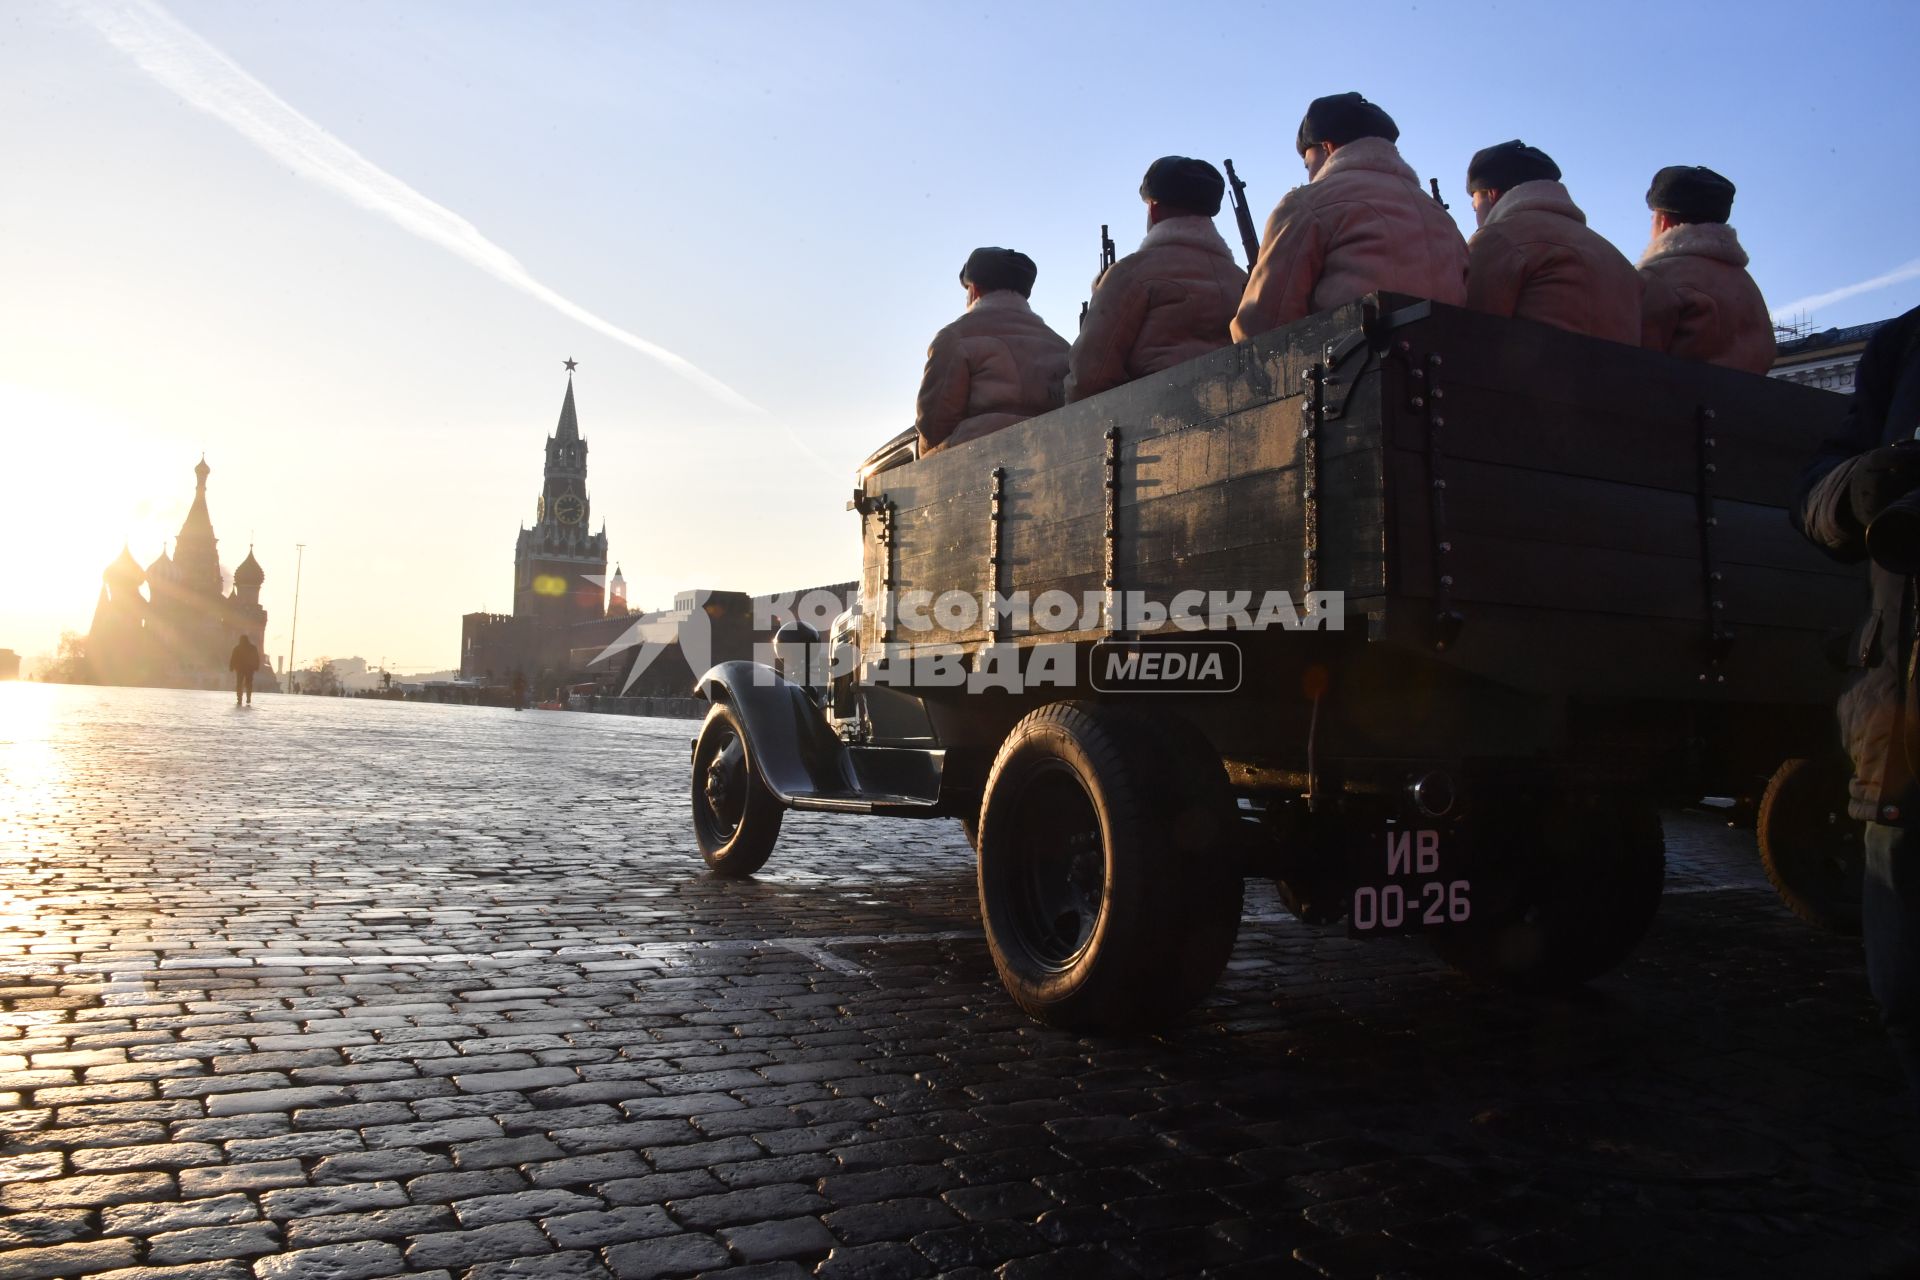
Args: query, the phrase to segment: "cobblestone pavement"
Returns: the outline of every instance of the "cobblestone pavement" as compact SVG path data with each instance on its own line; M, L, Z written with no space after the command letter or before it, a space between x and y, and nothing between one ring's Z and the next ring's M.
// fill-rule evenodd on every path
M1698 814L1669 816L1670 890L1653 936L1633 962L1576 1000L1524 1000L1469 987L1409 940L1358 944L1292 923L1269 893L1254 893L1230 974L1200 1014L1164 1038L1090 1039L1027 1022L1000 992L978 931L968 852L956 824L793 816L767 873L743 884L706 876L686 830L687 722L278 697L237 713L216 694L0 687L0 1278L358 1280L389 1275L655 1277L733 1268L735 1277L1108 1276L1850 1275L1863 1272L1908 1206L1895 1073L1872 1019L1857 945L1813 933L1776 905L1745 838Z

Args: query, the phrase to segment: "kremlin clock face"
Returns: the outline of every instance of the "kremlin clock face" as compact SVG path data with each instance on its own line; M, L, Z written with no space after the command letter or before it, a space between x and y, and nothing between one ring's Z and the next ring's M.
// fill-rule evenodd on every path
M556 514L561 523L570 525L578 523L584 516L586 510L584 501L576 495L568 494L558 499L556 503Z
M546 512L546 502L544 493L537 498L536 505L536 523L544 521Z

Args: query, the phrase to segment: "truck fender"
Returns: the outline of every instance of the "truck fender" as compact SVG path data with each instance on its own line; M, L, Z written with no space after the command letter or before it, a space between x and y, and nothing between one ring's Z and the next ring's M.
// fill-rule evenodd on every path
M696 695L712 703L726 702L738 714L750 758L761 781L783 804L791 805L795 797L847 791L854 785L844 743L827 726L823 711L806 690L763 663L736 659L716 665L700 677L695 686Z

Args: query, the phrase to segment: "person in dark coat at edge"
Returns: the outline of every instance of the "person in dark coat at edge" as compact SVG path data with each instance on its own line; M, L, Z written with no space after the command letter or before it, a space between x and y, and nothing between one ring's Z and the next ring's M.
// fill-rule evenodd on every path
M255 677L260 665L260 654L247 635L242 632L230 655L229 666L235 677L236 706L250 705Z
M1848 813L1865 822L1865 869L1862 908L1863 939L1869 984L1916 1107L1920 1107L1920 787L1915 786L1915 767L1920 764L1920 649L1916 649L1916 578L1875 563L1870 569L1871 611L1852 639L1848 660L1855 673L1837 702L1840 728L1854 768ZM1802 479L1791 516L1807 539L1836 559L1855 563L1868 557L1868 527L1899 499L1920 493L1920 373L1920 307L1878 329L1862 353L1849 412L1837 433L1823 443Z

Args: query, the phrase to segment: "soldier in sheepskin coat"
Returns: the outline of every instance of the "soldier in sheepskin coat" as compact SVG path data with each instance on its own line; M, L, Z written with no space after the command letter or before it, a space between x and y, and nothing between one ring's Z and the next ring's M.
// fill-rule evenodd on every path
M1141 195L1148 205L1149 229L1138 251L1116 261L1097 282L1081 331L1070 353L1064 396L1069 403L1170 367L1230 343L1230 326L1248 280L1213 223L1224 194L1224 179L1206 161L1174 156L1155 161L1142 184Z
M1584 215L1559 180L1560 170L1545 153L1516 140L1479 151L1468 168L1468 188L1481 226L1469 242L1466 306L1474 310L1531 320L1623 344L1640 346L1643 283L1634 267L1611 243L1588 227Z
M1450 215L1428 195L1395 146L1399 131L1387 113L1355 93L1314 100L1297 134L1296 147L1310 170L1308 183L1289 192L1269 217L1254 268L1230 333L1237 342L1379 290L1389 290L1456 305L1464 301L1467 254L1464 241Z
M1657 172L1646 199L1653 214L1653 237L1638 267L1647 287L1643 302L1643 346L1681 357L1764 375L1771 367L1776 356L1774 329L1763 295L1747 270L1749 259L1728 221L1735 186L1719 174L1700 166L1670 166Z
M1027 300L1038 272L1030 257L1010 250L991 247L975 250L960 273L970 301L965 313L937 333L930 345L917 402L916 423L921 455L985 435L1061 406L1069 343L1032 311Z

